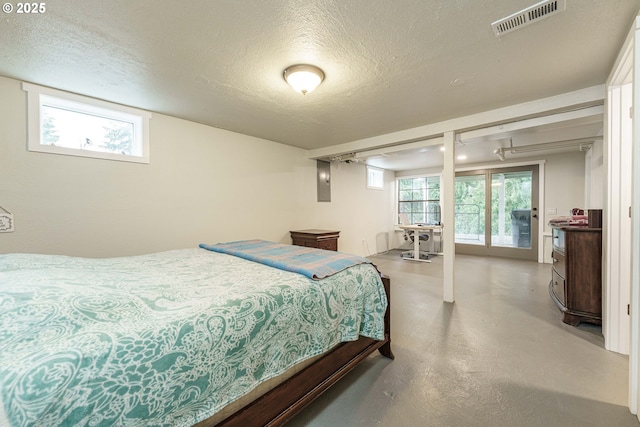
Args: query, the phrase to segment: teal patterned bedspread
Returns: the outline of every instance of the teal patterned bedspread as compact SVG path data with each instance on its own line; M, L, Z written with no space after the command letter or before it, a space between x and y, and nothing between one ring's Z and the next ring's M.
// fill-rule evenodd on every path
M278 375L299 362L327 351L339 342L355 340L361 335L380 340L384 338L384 318L387 302L378 271L370 264L360 264L319 281L221 253L195 248L122 258L96 259L43 255L14 254L0 255L0 426L189 426L208 417L268 379Z

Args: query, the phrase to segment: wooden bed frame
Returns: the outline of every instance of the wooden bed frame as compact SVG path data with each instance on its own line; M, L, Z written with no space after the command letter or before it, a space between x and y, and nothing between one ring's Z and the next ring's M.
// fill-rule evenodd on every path
M394 360L391 348L390 325L390 278L383 275L382 279L389 304L385 315L385 338L382 342L365 337L353 342L343 343L279 385L236 412L218 424L205 420L195 425L199 427L226 427L279 426L283 425L350 371L360 362L377 350L384 356Z

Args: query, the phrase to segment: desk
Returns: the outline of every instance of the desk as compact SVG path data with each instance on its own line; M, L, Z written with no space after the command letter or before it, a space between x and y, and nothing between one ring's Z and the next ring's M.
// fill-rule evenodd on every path
M399 229L400 228L406 231L414 231L414 245L413 258L403 258L407 259L424 262L432 262L428 259L424 260L419 258L419 234L421 233L428 232L429 236L430 246L430 251L427 251L428 254L435 254L434 247L434 230L441 230L443 225L422 225L414 224L412 225L399 225Z

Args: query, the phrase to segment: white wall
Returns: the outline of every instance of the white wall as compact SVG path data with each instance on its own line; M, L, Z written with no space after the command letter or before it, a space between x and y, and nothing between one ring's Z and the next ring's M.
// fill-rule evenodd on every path
M362 240L367 240L369 253L376 252L376 233L388 227L389 219L383 212L390 204L385 200L388 191L367 190L360 173L362 165L351 168L337 167L332 186L334 202L322 204L316 202L315 161L309 160L304 150L155 113L150 121L150 145L151 161L149 165L32 152L26 151L26 94L17 80L0 77L0 205L15 215L15 233L0 233L0 253L15 252L45 253L95 257L130 255L232 240L257 238L290 243L289 230L300 228L333 228L341 230L340 250L366 255Z
M607 178L605 172L603 146L603 141L595 141L592 147L587 153L585 157L585 174L586 178L585 187L585 209L604 209L605 203L605 199L604 186Z
M572 208L587 208L584 195L585 191L585 152L573 152L554 155L545 157L545 206L544 219L543 223L546 231L552 231L548 225L549 220L556 216L565 216L569 215ZM557 209L557 215L549 214L549 209Z
M312 172L305 175L303 195L299 200L297 208L298 214L294 223L300 229L317 228L341 231L338 243L339 250L365 256L386 251L389 247L393 222L394 174L389 171L384 171L384 190L366 189L366 168L365 164L333 162L331 166L331 202L317 202L316 187L315 162Z

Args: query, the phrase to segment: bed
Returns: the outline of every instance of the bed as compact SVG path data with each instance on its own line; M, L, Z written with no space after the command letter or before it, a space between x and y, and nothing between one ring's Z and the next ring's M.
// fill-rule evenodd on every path
M333 252L253 240L121 258L93 259L50 255L20 254L0 255L0 426L73 425L261 426L283 424L375 350L393 359L390 344L389 283L367 259Z

